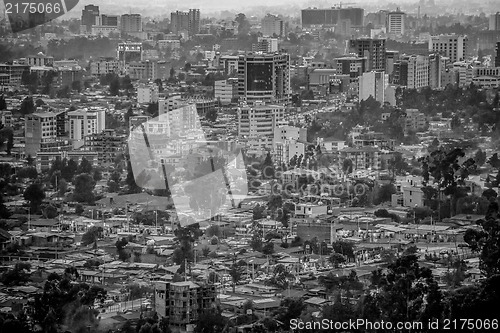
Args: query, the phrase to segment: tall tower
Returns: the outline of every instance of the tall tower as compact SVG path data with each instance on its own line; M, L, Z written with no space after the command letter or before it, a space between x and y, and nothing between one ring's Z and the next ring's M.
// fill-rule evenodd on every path
M368 61L367 71L384 71L386 64L386 48L385 39L374 39L365 37L361 38L350 40L349 44L350 46L351 52L356 53L360 57L366 57Z

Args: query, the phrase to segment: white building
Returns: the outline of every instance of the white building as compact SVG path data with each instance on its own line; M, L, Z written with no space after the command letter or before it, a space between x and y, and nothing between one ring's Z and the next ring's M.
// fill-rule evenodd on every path
M307 129L288 125L283 125L275 127L274 132L274 143L280 142L291 141L307 141Z
M170 39L168 40L158 40L157 45L158 46L160 50L169 48L172 50L177 50L181 48L180 40L176 39Z
M500 29L500 12L496 12L496 13L491 15L489 19L489 30L495 31L499 31Z
M214 88L214 93L215 99L219 101L222 105L229 105L234 100L232 99L237 97L237 79L229 79L227 80L219 80L215 81Z
M275 36L275 35L279 37L284 36L285 31L284 30L284 24L283 20L276 15L268 14L262 19L261 24L261 31L264 37L271 37Z
M85 136L92 134L96 134L102 132L105 128L105 115L106 111L103 109L79 109L81 110L72 111L68 112L69 135L70 139L78 142L84 140Z
M282 119L283 120L285 112L285 107L276 105L266 105L263 103L256 103L252 106L245 106L239 107L237 111L238 119L238 136L241 138L257 138L259 139L263 137L273 138L274 134L274 128L281 124Z
M431 36L429 40L429 51L435 53L439 53L449 58L452 63L464 60L466 56L468 49L468 37L454 34L449 35Z
M408 58L407 87L411 89L417 89L429 86L429 57L422 55L413 55Z
M159 92L158 87L155 83L151 85L147 86L142 86L137 88L137 102L141 104L152 103L154 103L158 101L158 94Z
M359 83L359 99L360 101L368 99L371 96L377 101L383 104L385 101L385 91L388 86L388 75L383 72L377 72L373 71L365 73L359 77L358 85Z

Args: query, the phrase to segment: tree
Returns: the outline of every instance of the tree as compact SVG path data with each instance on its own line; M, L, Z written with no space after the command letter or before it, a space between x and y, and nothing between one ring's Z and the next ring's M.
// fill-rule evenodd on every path
M117 251L118 256L120 260L124 261L128 261L130 257L130 254L125 250L125 246L128 244L128 240L126 238L122 238L118 240L117 240L115 244Z
M379 189L377 193L377 195L374 201L374 204L377 205L381 203L387 202L391 202L392 198L392 194L394 194L397 192L395 186L392 184L383 184Z
M274 164L270 153L269 150L264 161L261 165L261 170L262 174L265 179L274 179L275 172L274 168Z
M498 153L494 153L487 162L489 164L494 168L500 168L500 158L498 157Z
M27 178L32 179L36 179L38 175L38 173L35 167L23 167L17 171L16 176L21 179L25 179Z
M262 253L266 255L270 255L274 253L274 243L272 242L268 242L263 246L262 250Z
M93 191L95 186L95 182L92 176L86 173L82 173L75 177L73 184L75 187L73 195L73 199L78 202L93 203L95 199Z
M30 280L30 275L31 265L28 263L20 262L15 264L13 268L4 272L0 277L0 281L7 286L15 286L24 284Z
M335 268L339 268L339 265L345 262L346 260L344 256L342 254L338 253L332 253L329 258L329 260Z
M26 188L23 195L24 199L30 202L30 205L31 213L35 214L38 210L40 205L43 201L45 198L45 192L42 187L43 186L39 183L33 183Z
M0 110L5 110L7 109L7 105L4 95L2 95L4 94L0 95Z
M221 315L221 309L215 308L211 308L213 309L202 311L198 318L197 324L194 330L195 333L214 333L223 332L226 325L227 319Z
M98 238L100 233L102 232L102 227L92 226L84 233L81 240L81 244L84 246L87 246L96 242Z
M218 114L216 109L214 108L209 110L208 110L206 114L205 113L205 117L208 121L215 122L217 120Z
M36 110L33 99L31 96L27 96L21 103L21 104L19 112L23 115L31 114L32 113Z
M242 271L242 267L237 264L238 263L233 263L228 273L231 277L233 293L235 293L235 287L237 283L241 280L243 272Z
M253 251L262 251L262 246L263 246L261 234L260 236L259 233L254 233L251 240L249 244Z
M482 166L486 161L486 152L484 152L480 149L476 151L474 159L477 164L477 165Z
M89 161L84 157L83 157L77 169L77 173L80 174L86 173L87 174L91 174L93 168Z
M351 243L343 241L337 241L333 243L332 244L333 252L342 254L345 257L354 259L354 245Z
M390 171L392 171L393 175L405 175L410 169L410 167L406 161L403 157L401 153L397 152L396 152L391 160L389 160L388 166Z
M440 190L446 195L451 196L452 202L452 216L453 214L453 207L464 185L464 181L476 168L475 161L471 158L468 159L462 162L465 156L465 154L462 149L457 148L450 151L439 150L434 151L429 155L420 159L422 166L422 175L424 179L424 186L426 186L431 176L432 177Z
M217 237L221 237L222 233L218 225L211 225L206 229L205 234L207 237L211 237L215 236Z
M248 20L247 19L245 14L241 13L240 13L236 16L235 20L238 24L238 35L241 36L245 36L249 34L251 27L251 26Z
M115 77L110 81L109 86L110 95L115 96L119 95L120 87L120 81L118 77Z

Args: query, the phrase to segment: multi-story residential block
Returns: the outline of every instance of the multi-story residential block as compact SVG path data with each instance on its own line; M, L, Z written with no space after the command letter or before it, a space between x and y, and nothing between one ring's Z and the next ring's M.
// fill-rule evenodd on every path
M404 35L405 29L405 13L401 11L400 11L398 7L397 10L392 12L387 13L387 23L386 30L387 28L387 33L391 34L400 35Z
M363 147L359 148L345 148L340 151L340 165L344 165L344 160L350 160L352 163L352 167L353 171L360 170L377 170L381 169L381 152L379 148L371 147Z
M27 115L25 118L25 151L26 155L35 156L41 149L43 144L53 142L65 135L65 112L40 112Z
M392 77L394 69L394 64L398 61L400 57L400 53L399 51L391 50L386 50L386 68L385 72L391 77Z
M290 76L290 58L289 54L267 54L249 53L239 57L238 66L238 94L241 99L249 103L257 101L262 101L274 103L282 103L286 104L290 102L291 95Z
M363 57L351 57L347 56L345 57L335 58L333 61L333 66L337 71L338 74L349 75L352 79L359 76L366 71L367 63L367 58Z
M385 133L373 132L369 132L367 133L362 133L354 138L353 139L353 147L357 148L370 147L374 147L387 150L394 150L395 146L395 140L388 138Z
M444 56L448 57L452 63L459 61L463 61L467 55L468 49L468 37L466 36L451 34L452 35L447 35L431 36L429 40L429 51L435 53L439 53Z
M157 60L144 60L142 61L133 61L125 65L125 73L130 76L131 79L142 80L154 80L158 78L160 74L159 71L159 64Z
M405 112L405 132L408 132L410 130L418 131L426 128L428 124L427 118L425 114L421 112L417 109L407 109Z
M429 86L429 57L424 55L404 55L394 64L393 83L399 85L407 87L411 89L417 89Z
M142 18L140 14L125 14L121 16L121 31L125 33L134 33L143 31L142 26Z
M103 109L81 109L79 110L71 111L67 113L68 120L69 136L70 139L76 142L82 142L82 145L85 137L92 134L96 134L102 132L105 128L105 115L106 111Z
M170 326L176 327L184 330L193 328L202 313L214 307L217 295L216 286L212 284L203 285L188 281L183 282L155 282L155 308L159 316L163 318L167 318Z
M237 89L238 85L237 78L225 80L219 80L215 81L214 88L214 95L216 100L218 100L221 105L228 105L234 102L238 95Z
M119 61L114 58L106 58L102 57L104 58L99 58L98 60L90 62L90 74L93 76L99 76L108 74L113 73L118 73L120 68Z
M368 60L367 71L385 71L386 61L386 43L385 39L375 39L363 37L363 38L354 39L350 40L349 44L351 51L358 55L358 57L366 57Z
M238 119L238 136L241 138L259 138L266 137L272 140L275 128L280 125L285 113L285 107L276 105L266 105L263 103L257 103L252 106L242 106L237 109Z
M10 64L0 63L0 74L2 78L2 85L5 87L4 90L13 89L19 89L22 83L23 73L30 73L30 66L22 64Z
M358 78L359 90L359 100L367 100L371 95L374 99L382 104L386 101L386 90L388 86L388 75L383 72L377 72L373 71L371 72L363 73L363 75Z
M252 45L252 51L254 52L273 53L278 51L278 39L276 38L264 37L258 37L258 41L257 43Z
M150 84L152 85L143 86L139 86L137 89L137 102L141 104L152 103L158 102L158 98L159 90L158 85L154 84Z
M494 63L495 67L500 67L500 42L497 42L496 45L495 52Z
M42 151L37 153L36 158L36 167L39 172L49 170L52 164L56 160L62 160L65 158L68 160L72 160L79 164L80 164L84 157L93 167L98 167L99 165L98 153L89 151L79 150L73 150L69 148L62 150L63 149L58 150Z
M123 152L126 140L126 137L123 135L117 135L116 131L112 129L105 129L100 133L92 134L85 136L85 144L83 149L87 151L94 152L98 153L98 161L99 165L109 165L113 163L119 153Z
M41 52L40 52L36 55L31 55L26 57L26 64L30 66L53 66L54 60L55 59L51 56L47 56Z
M280 37L284 36L285 33L284 28L284 24L283 19L276 15L268 14L262 19L261 24L261 31L264 37Z
M158 46L160 50L165 50L170 48L170 50L176 50L180 49L181 46L180 41L179 39L167 39L163 40L159 40L157 43L157 47Z
M443 74L446 70L449 58L444 57L438 53L429 55L429 86L434 89L438 89L443 88Z
M0 111L0 126L8 127L12 127L13 123L12 111L5 110L1 110L3 111Z

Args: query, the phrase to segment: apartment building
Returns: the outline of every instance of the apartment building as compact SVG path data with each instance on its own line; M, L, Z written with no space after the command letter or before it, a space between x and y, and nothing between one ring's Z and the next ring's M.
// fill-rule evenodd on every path
M345 160L351 160L352 164L353 171L360 170L377 170L381 169L381 152L379 148L372 147L350 148L351 147L340 150L340 165L344 165L343 164Z
M197 284L191 281L177 282L167 282L159 281L155 283L155 307L159 316L163 318L167 318L170 325L185 330L192 330L196 324L201 313L214 307L217 295L216 286L212 284Z
M264 37L271 37L275 36L280 37L284 36L285 32L284 27L284 23L282 19L278 16L276 15L268 14L262 19L261 24L261 31Z
M386 43L385 39L375 39L363 37L356 39L350 40L349 44L351 51L355 53L359 57L365 57L368 59L367 66L367 71L385 71L386 61Z
M99 76L108 74L113 73L118 73L119 71L120 66L119 65L119 61L114 58L106 58L102 57L95 61L91 61L90 64L90 74L93 76Z
M43 144L54 142L59 138L65 137L65 130L66 112L38 112L31 114L25 116L25 153L34 157L41 149Z
M98 163L101 165L111 165L119 154L119 153L123 152L126 140L126 136L122 135L117 135L116 131L112 129L105 129L100 133L90 134L85 137L85 141L84 150L92 152L96 152L98 157Z
M431 36L429 40L429 51L435 53L439 53L444 56L448 57L452 63L459 61L463 61L467 55L468 49L468 37L454 34L448 35Z
M69 134L69 138L75 142L78 146L78 141L82 144L85 137L92 134L96 134L102 132L105 128L105 109L81 109L79 110L71 111L67 113L68 121Z
M285 113L285 107L277 105L266 105L263 103L250 106L248 105L239 107L237 110L238 126L238 136L241 138L258 138L267 137L272 140L275 128L280 125Z
M235 98L237 98L237 79L233 78L234 79L223 80L219 80L215 81L214 88L214 95L216 100L218 100L221 105L228 105L232 103Z
M152 103L158 102L158 98L159 90L158 85L154 84L150 84L152 85L143 86L139 86L137 89L137 102L141 104Z

